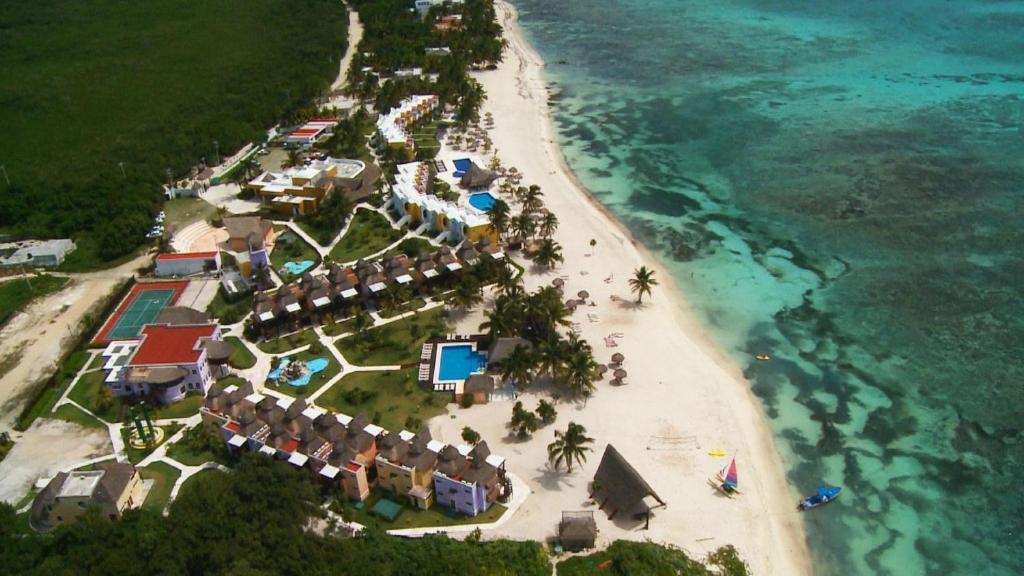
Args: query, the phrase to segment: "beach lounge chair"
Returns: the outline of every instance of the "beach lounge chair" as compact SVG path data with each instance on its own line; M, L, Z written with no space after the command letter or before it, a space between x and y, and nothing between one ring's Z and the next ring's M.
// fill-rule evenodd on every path
M609 336L604 338L605 343L607 348L608 347L617 347L618 343L613 338Z

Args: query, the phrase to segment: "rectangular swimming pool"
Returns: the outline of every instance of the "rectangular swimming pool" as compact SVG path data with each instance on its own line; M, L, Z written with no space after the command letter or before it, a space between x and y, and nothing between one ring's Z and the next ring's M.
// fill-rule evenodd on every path
M438 353L439 357L439 368L434 381L457 381L464 380L474 373L482 372L486 369L487 361L486 357L475 350L474 344L455 344L449 345L445 344L440 346Z

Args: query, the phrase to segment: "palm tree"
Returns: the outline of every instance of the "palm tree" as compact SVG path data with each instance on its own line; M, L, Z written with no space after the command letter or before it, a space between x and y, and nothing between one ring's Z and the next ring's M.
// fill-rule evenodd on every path
M566 465L568 474L572 472L574 461L582 465L586 460L586 452L593 450L588 446L594 439L586 436L586 429L581 425L570 422L565 432L555 431L555 441L547 446L549 460L557 470L564 461Z
M589 350L568 352L564 367L564 378L574 396L589 395L595 388L594 382L597 377L597 364Z
M500 294L505 296L516 297L523 295L523 282L521 277L517 275L516 271L507 264L499 269L496 281Z
M532 185L523 193L522 198L523 210L527 212L538 212L543 206L543 193L538 185Z
M526 388L532 383L535 370L537 366L537 357L531 348L521 345L515 347L501 363L500 367L502 378L506 380L510 380L514 382L521 388Z
M466 276L455 288L451 300L454 305L464 311L471 309L483 301L480 285L471 276Z
M302 156L301 152L297 149L291 149L287 151L287 156L281 163L281 168L289 168L297 166L302 162Z
M544 424L548 424L553 423L557 416L557 411L553 404L543 399L540 399L536 412Z
M636 303L641 304L644 294L651 295L651 290L653 286L657 286L658 282L654 277L654 271L644 266L642 266L635 270L632 278L629 279L629 284L632 292L636 293L638 297Z
M356 307L353 319L356 333L358 339L362 339L365 335L366 331L374 324L374 320L365 309L361 305Z
M488 333L488 338L493 343L497 337L516 335L522 323L522 311L521 304L514 298L501 294L495 301L494 307L484 313L486 320L480 324L479 329Z
M508 229L510 218L510 210L509 205L504 201L499 199L494 202L489 215L491 227L496 230L500 238Z
M514 431L519 438L526 438L538 428L537 415L524 409L521 401L518 401L513 408L512 418L509 423L509 427Z
M559 326L572 326L569 314L558 290L550 285L539 289L524 300L523 317L526 336L536 342L544 340L553 336Z
M536 225L530 214L524 212L513 218L510 225L513 232L518 238L523 240L534 235L536 230Z
M548 211L544 215L541 220L539 227L539 232L542 237L546 238L550 238L558 228L559 222L557 216L552 212Z
M562 367L566 358L564 342L556 335L539 343L536 353L537 357L537 363L539 372L549 374L553 379L558 380L562 372Z
M563 262L564 258L561 253L561 247L556 242L549 238L546 238L541 240L533 259L536 264L552 269L559 263Z

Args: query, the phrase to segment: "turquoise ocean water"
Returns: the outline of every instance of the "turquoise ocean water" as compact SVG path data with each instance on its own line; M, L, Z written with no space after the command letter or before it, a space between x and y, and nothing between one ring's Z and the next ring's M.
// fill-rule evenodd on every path
M744 367L771 420L792 484L798 492L810 493L822 480L847 487L839 502L804 516L816 564L821 574L1024 574L1024 107L1024 2L1007 1L579 0L515 0L526 34L547 62L556 124L569 163L584 184L666 263L713 334ZM759 351L773 355L767 363L753 359Z

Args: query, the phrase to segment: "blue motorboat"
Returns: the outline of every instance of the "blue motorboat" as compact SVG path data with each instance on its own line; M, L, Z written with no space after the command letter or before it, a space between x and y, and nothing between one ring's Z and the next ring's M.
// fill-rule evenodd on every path
M842 487L823 486L818 488L815 494L801 500L798 505L798 509L802 511L811 509L831 502L839 496L842 490Z

